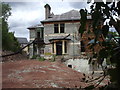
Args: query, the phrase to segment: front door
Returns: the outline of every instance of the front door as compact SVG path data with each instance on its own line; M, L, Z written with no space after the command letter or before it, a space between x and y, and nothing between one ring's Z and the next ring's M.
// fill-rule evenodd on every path
M62 41L58 41L60 42L56 42L56 55L62 55Z

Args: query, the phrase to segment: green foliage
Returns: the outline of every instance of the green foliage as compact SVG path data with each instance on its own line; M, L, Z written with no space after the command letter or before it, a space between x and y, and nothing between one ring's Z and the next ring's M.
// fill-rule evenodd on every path
M20 48L20 46L17 40L14 36L14 33L9 32L9 30L7 20L8 18L11 14L10 10L11 10L10 6L7 4L2 3L2 49L5 50L9 50L15 52L19 50Z
M86 27L87 14L87 10L81 9L80 11L81 19L81 23L80 21L81 25L79 29L79 33L81 33L81 36L83 34L86 29L85 27Z
M116 68L114 69L109 69L108 72L109 75L113 77L110 78L111 82L116 82L118 78L117 76L117 72Z
M38 60L41 61L45 61L45 58L43 57L39 57Z
M91 47L90 47L92 50L94 55L92 55L97 57L98 63L102 65L103 61L106 59L112 67L111 69L105 69L108 70L108 76L109 74L111 78L111 82L115 82L117 86L117 88L120 88L120 80L119 75L120 77L120 70L119 72L120 68L120 40L119 40L114 37L120 37L120 20L112 17L120 15L120 1L116 2L117 4L117 7L115 3L115 2L108 2L104 3L103 1L99 2L97 2L93 1L95 2L91 5L90 9L91 7L91 13L90 13L92 17L92 27L91 29L93 30L95 37L95 39L94 37L95 43L92 43L91 42ZM97 53L95 53L94 48L97 44L99 44L101 46L101 50ZM117 36L116 33L109 32L109 27L111 27L111 26L115 28L118 34ZM110 19L109 24L103 25L104 21L108 20L106 19ZM81 25L82 29L81 33L83 34L85 30L84 29L83 27L86 25L82 24ZM94 88L94 86L90 86L89 88ZM92 1L93 0L88 0L88 3ZM102 41L100 41L99 40L99 38L102 38ZM81 13L80 13L83 18L85 18ZM90 59L90 63L92 61L91 57ZM98 41L100 42L98 43L96 43L97 40ZM84 13L83 10L82 13Z
M0 3L2 6L2 16L6 21L11 14L10 9L11 11L11 7L8 5L10 4Z
M31 59L36 59L37 57L37 55L33 55Z
M105 38L106 38L106 37L108 34L109 30L109 26L108 25L104 25L102 28L102 33Z

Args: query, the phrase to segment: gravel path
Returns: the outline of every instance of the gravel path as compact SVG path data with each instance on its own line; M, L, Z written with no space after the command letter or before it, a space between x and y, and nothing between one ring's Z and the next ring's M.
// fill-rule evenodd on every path
M69 68L63 64L62 64L58 62L54 62L42 61L42 62L35 60L20 60L22 61L7 62L3 63L2 66L2 71L3 69L2 76L2 87L5 88L70 88L81 87L85 87L87 84L83 82L82 83L82 78L84 78L83 74L79 72L75 71L70 68Z

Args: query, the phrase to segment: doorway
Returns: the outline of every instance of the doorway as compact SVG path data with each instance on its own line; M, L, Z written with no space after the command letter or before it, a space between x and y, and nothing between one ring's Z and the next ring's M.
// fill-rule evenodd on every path
M58 41L60 42L56 42L56 55L62 55L62 41Z

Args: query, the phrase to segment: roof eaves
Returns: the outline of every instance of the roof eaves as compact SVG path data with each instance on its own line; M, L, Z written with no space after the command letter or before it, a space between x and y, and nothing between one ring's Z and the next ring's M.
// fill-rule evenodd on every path
M74 19L70 20L72 19L66 20L62 19L64 20L46 20L40 22L42 23L51 22L55 22L68 21L80 21L80 19Z

